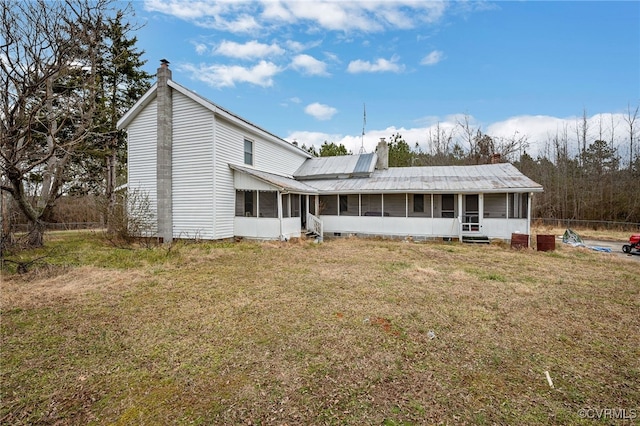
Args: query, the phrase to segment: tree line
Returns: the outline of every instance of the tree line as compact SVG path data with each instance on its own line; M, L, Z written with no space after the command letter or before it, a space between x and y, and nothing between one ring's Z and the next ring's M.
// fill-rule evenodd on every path
M124 180L122 169L126 163L125 134L116 128L117 121L150 86L150 75L141 70L143 52L136 49L135 26L127 20L131 12L130 6L114 0L0 0L0 49L0 113L2 120L0 131L0 158L3 217L3 241L10 236L5 228L8 200L4 201L7 194L29 223L28 246L41 246L46 223L52 221L56 201L64 194L102 193L105 197L107 214L115 208L115 190Z
M545 141L543 150L534 157L527 152L530 143L526 135L516 133L511 137L496 137L486 134L478 127L472 126L469 116L463 116L453 128L436 125L427 135L422 145L417 142L412 146L398 133L391 135L389 142L389 167L469 165L510 162L526 175L544 187L544 193L536 194L533 213L534 217L640 223L640 148L637 141L640 127L639 107L629 106L624 117L626 127L623 131L626 140L620 145L616 144L613 131L605 139L601 122L596 137L591 137L586 111L573 129L565 128ZM312 154L318 156L346 155L351 154L344 145L325 141L317 152L314 147L306 149ZM628 148L628 152L620 153L621 146Z

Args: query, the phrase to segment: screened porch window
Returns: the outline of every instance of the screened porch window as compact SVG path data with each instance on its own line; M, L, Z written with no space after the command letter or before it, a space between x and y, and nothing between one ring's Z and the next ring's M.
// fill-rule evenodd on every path
M406 217L407 212L406 201L406 194L385 194L383 199L384 203L384 215L392 217Z
M309 196L309 213L315 215L319 214L316 211L316 195L311 195L313 196Z
M431 217L431 194L409 194L408 200L409 202L409 206L408 213L409 217Z
M282 197L282 207L283 211L282 216L283 218L287 218L291 217L290 202L290 194L283 194Z
M346 195L340 195L339 198L340 216L359 216L359 196L356 194L348 194Z
M277 191L259 191L259 217L270 218L278 218L277 197Z
M236 190L235 216L247 217L277 218L277 191L262 191Z
M334 195L320 195L319 206L319 214L324 215L338 215L338 196Z
M505 194L485 194L484 199L483 218L506 218L506 204L507 198Z
M236 216L253 217L257 216L257 191L250 191L236 190L236 205L235 212Z
M441 215L442 218L455 218L455 203L456 199L454 194L442 194L441 199L442 204Z
M382 194L361 194L361 200L362 216L382 216Z
M290 194L291 213L291 217L300 217L300 195L298 194Z
M509 213L509 218L527 218L528 210L528 193L508 193Z
M424 194L413 194L413 212L416 213L423 213L424 211Z

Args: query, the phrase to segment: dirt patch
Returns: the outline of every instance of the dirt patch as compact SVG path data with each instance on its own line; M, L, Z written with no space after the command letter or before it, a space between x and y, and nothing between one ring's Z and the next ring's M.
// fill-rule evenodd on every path
M4 277L1 284L1 294L0 299L4 308L9 309L16 307L33 307L45 305L54 305L61 302L77 300L85 297L89 294L98 292L102 294L119 293L128 287L134 286L144 280L144 274L134 271L122 271L99 268L88 266L83 267L58 269L53 272L34 271L24 275L15 275L10 278Z

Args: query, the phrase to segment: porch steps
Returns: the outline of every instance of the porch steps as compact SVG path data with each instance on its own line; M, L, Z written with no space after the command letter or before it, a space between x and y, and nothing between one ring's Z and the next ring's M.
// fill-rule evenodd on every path
M490 244L490 239L486 236L462 236L462 241L463 243L482 244Z

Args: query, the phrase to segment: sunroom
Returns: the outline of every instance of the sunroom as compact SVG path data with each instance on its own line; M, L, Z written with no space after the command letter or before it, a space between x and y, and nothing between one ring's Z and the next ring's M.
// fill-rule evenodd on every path
M234 172L235 201L234 236L255 239L287 239L299 237L306 221L307 195L315 195L317 191L288 177L261 171L243 166L229 165Z
M417 238L462 238L466 236L484 236L495 238L508 239L512 233L529 233L529 193L508 192L504 193L432 193L387 193L325 194L313 197L309 203L310 212L319 216L323 223L325 233L337 235L350 234L398 236L411 236Z

